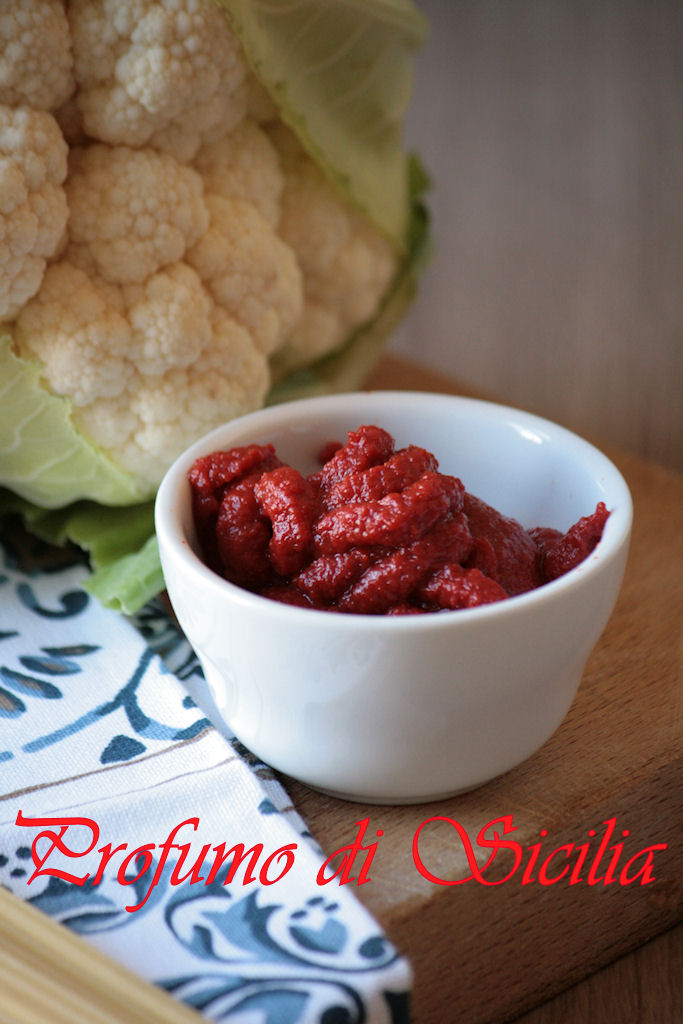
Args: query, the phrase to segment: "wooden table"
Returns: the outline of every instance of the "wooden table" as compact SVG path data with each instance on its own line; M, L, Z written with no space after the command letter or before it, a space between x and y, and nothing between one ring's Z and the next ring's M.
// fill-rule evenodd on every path
M372 864L371 881L357 892L399 948L412 960L415 973L414 1024L481 1024L513 1019L677 924L681 919L681 688L683 660L683 593L681 583L683 520L683 482L676 475L630 455L606 449L628 481L634 498L635 521L628 567L616 609L587 666L580 690L565 722L540 751L520 767L475 792L426 806L388 807L345 803L284 779L310 829L328 853L352 840L358 820L369 818L368 833L384 830ZM589 830L595 830L588 866L609 819L617 819L612 843L625 842L620 865L647 845L668 844L653 853L655 881L647 885L521 885L518 875L497 887L487 888L474 881L459 885L438 885L422 877L412 859L412 838L424 819L438 815L458 820L472 839L487 822L511 813L522 845L538 843L541 828L547 830L545 854L566 843L589 843ZM643 1007L649 1004L654 1022L674 1024L672 959L682 945L680 928L653 948L618 966L528 1017L529 1024L577 1020L647 1020ZM444 821L425 830L430 869L445 880L469 875L454 828ZM466 392L455 384L398 359L386 358L370 383L376 387ZM657 988L642 974L655 970ZM609 1008L610 990L617 1001Z

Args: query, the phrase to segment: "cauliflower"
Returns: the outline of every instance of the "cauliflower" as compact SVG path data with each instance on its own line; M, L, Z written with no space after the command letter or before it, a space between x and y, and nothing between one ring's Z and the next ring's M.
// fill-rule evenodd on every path
M15 107L25 105L36 110L54 111L68 100L74 89L70 32L65 10L62 0L14 0L4 3L0 12L0 37L3 41L2 56L0 63L0 104Z
M120 312L121 304L112 289L98 284L82 271L65 261L49 267L38 296L24 306L18 318L15 333L16 348L20 355L40 361L44 374L54 393L69 396L73 404L79 407L92 399L120 393L131 373L125 357L130 338L129 328Z
M67 148L55 119L49 113L22 107L12 108L0 106L0 322L13 319L25 304L38 290L42 281L47 259L56 253L62 241L68 214L65 192L62 186L67 174Z
M223 0L6 0L0 11L0 456L0 484L44 509L60 509L81 499L125 507L153 497L167 466L189 443L221 423L262 406L282 374L344 348L350 337L380 337L412 294L407 162L396 133L408 74L406 55L420 33L410 0L373 0L351 7L340 0L309 0L303 5L277 0L259 6Z
M169 152L181 160L190 160L204 140L235 126L246 113L247 93L244 85L247 69L238 41L215 3L204 0L174 0L164 3L147 0L69 0L68 15L74 45L74 74L78 86L77 101L87 136L112 144L149 145Z
M262 404L270 384L269 359L279 357L281 365L302 365L341 346L348 334L375 314L397 267L399 255L386 238L334 188L279 118L276 105L248 66L238 38L219 8L206 0L70 0L69 6L46 0L33 4L17 1L2 18L14 37L2 81L6 100L53 108L55 115L19 106L1 108L0 119L0 229L7 244L0 318L14 322L14 352L37 363L50 392L71 402L74 427L152 494L168 464L197 433ZM71 142L67 175L67 146L58 126L62 125ZM39 75L36 53L51 71Z
M13 334L18 355L38 361L51 392L71 400L73 425L134 478L138 486L153 493L168 465L193 438L228 419L263 405L270 381L267 357L282 346L300 318L303 300L302 275L293 253L253 203L205 192L200 173L160 151L94 143L72 150L65 190L69 208L68 240L62 255L50 265L36 294L20 307ZM261 135L254 125L249 137ZM244 142L239 148L247 165Z
M146 149L142 150L94 144L86 148L75 150L66 191L70 212L68 258L87 271L98 274L108 281L120 284L140 282L160 268L182 258L187 247L195 243L207 229L208 219L200 176L190 168L180 164L168 155Z

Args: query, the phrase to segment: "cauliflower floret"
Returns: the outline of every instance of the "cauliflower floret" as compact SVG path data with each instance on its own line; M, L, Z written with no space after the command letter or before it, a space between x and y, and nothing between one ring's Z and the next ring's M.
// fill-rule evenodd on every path
M0 104L17 107L24 105L37 110L54 110L68 99L74 88L70 33L63 0L12 0L9 4L5 3L0 10L0 38L2 42L2 58L0 62Z
M67 170L67 146L53 117L47 112L0 106L0 321L14 319L28 299L35 295L41 284L47 259L58 253L69 215L63 185Z
M265 355L270 355L283 345L301 315L303 300L301 274L293 252L278 236L253 205L215 195L208 195L205 200L210 213L210 226L195 245L187 251L186 259L194 267L216 301L250 332L256 344Z
M216 194L228 199L237 199L252 203L273 228L277 228L280 202L284 181L277 152L268 138L252 118L246 118L235 130L226 134L217 141L203 145L192 164L202 176L206 192Z
M126 359L131 347L131 329L123 313L123 307L116 290L92 278L68 262L60 262L49 267L38 295L23 308L16 322L15 339L20 355L39 360L44 368L44 375L52 391L69 397L76 407L86 405L95 398L116 396L125 391L133 374L133 369Z
M88 274L65 260L49 267L38 295L27 303L16 321L14 339L18 355L41 362L46 383L54 393L70 398L74 425L146 488L155 488L172 460L196 437L225 421L262 406L270 381L267 361L246 329L213 303L195 271L185 263L177 263L151 276L143 285L116 286Z
M209 328L208 346L193 365L169 369L162 377L136 373L124 395L99 401L74 411L74 418L80 429L137 479L156 487L170 463L193 440L224 422L262 406L270 381L266 359L256 349L248 332L216 307L200 326L201 335Z
M182 258L187 247L193 245L208 227L208 213L202 197L202 181L198 173L169 156L149 149L139 151L123 147L111 148L102 144L95 144L73 152L72 169L65 187L70 210L69 230L70 244L66 254L69 260L88 272L98 274L109 282L119 284L140 283L157 270Z
M25 301L39 290L46 262L32 252L37 236L37 217L29 205L26 184L18 166L6 157L0 157L0 323L6 319L11 319L19 312Z
M285 178L278 232L293 250L304 275L304 307L300 323L289 339L282 355L286 363L294 366L321 356L341 345L351 332L375 314L398 266L398 258L391 244L363 216L341 197L306 153L290 131L279 125L269 132L280 154Z
M247 71L239 42L216 4L202 0L177 0L163 5L153 0L70 0L68 14L73 40L75 78L79 87L77 98L87 135L112 144L150 145L173 154L180 160L191 160L202 142L219 128L221 132L235 126L245 114L247 97L244 81Z
M124 467L137 474L143 468L147 477L159 481L170 461L181 453L191 440L201 436L222 423L262 406L270 381L266 360L256 349L248 332L224 313L218 311L211 319L212 344L195 366L171 370L157 381L147 377L139 377L130 397L130 410L136 421L134 432L135 449L129 454L124 450L113 453Z
M185 368L200 358L202 352L210 348L212 331L209 320L213 304L194 270L185 263L177 263L151 276L143 285L127 285L122 291L132 332L132 344L130 358L134 358L137 370L143 375L160 376L171 368Z

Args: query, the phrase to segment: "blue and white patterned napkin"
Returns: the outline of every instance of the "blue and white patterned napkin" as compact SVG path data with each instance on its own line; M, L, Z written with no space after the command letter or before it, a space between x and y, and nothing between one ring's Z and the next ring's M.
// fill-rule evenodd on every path
M352 884L339 885L341 874L322 884L342 862L336 858L319 877L325 859L272 772L229 735L219 733L200 708L201 670L186 642L159 604L147 606L132 622L99 606L80 586L88 571L83 566L23 571L8 544L0 564L0 883L83 936L104 952L213 1019L238 1024L287 1024L335 1021L387 1024L407 1021L411 971L355 896Z

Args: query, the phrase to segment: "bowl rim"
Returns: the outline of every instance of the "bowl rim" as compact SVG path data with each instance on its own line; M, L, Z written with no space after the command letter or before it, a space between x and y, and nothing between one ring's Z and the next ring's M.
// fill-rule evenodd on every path
M233 419L208 432L188 446L168 468L157 491L154 509L155 525L163 567L164 549L172 550L176 559L196 582L262 616L279 617L314 628L314 622L342 630L417 630L451 628L458 622L467 623L523 614L541 602L561 600L566 593L585 584L602 567L617 557L630 539L633 517L633 502L629 488L621 472L603 452L581 436L548 419L507 404L439 392L368 390L302 398L266 407ZM271 426L296 426L287 416L309 419L319 411L345 411L349 404L372 402L387 406L419 400L433 406L442 404L497 419L514 418L518 426L572 447L580 461L589 459L601 468L600 477L614 499L601 541L584 561L564 575L533 590L498 602L467 608L412 615L340 613L285 604L248 591L218 575L195 552L180 526L183 484L188 487L185 476L196 458L222 447L250 443L249 430L261 432Z

